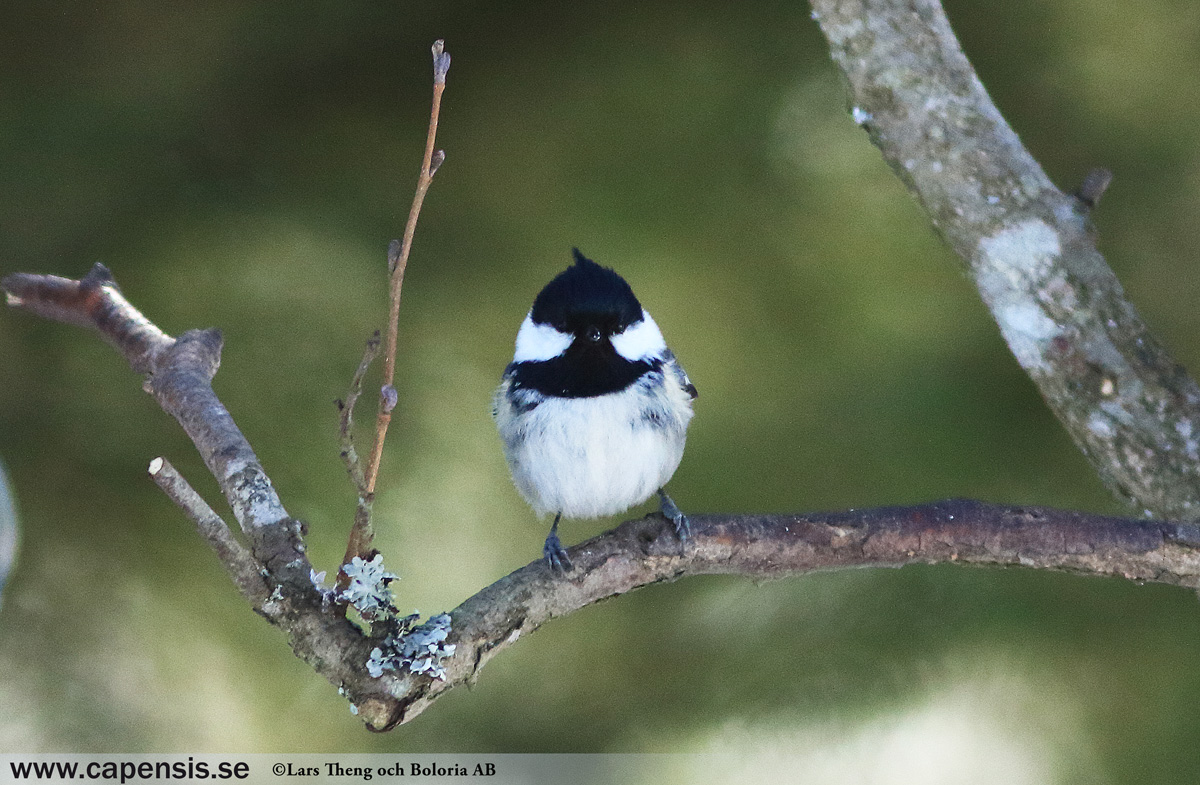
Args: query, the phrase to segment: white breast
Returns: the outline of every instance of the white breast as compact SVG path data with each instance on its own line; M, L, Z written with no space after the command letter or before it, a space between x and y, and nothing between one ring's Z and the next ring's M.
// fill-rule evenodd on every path
M559 513L568 518L590 518L616 514L646 500L670 479L682 459L688 422L692 416L690 396L680 386L673 373L653 372L628 388L617 393L589 398L547 398L531 410L520 414L509 399L507 378L496 394L496 417L515 485L538 514Z

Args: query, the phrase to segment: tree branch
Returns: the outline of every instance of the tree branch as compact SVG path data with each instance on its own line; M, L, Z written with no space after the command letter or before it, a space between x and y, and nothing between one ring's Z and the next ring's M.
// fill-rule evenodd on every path
M919 199L937 229L962 259L1016 358L1110 490L1137 510L1168 518L1200 518L1200 388L1153 337L1096 248L1087 209L1108 182L1084 184L1083 200L1057 190L999 113L965 57L937 0L811 0L814 15L830 44L833 60L848 79L854 119L864 126L892 169Z
M17 273L5 277L0 286L5 291L7 304L52 320L98 330L107 342L121 352L136 373L148 373L159 353L173 345L174 340L150 322L124 298L106 266L97 262L84 277L78 281L51 275Z
M691 516L691 535L684 545L661 515L633 520L569 550L576 570L564 577L536 561L478 592L451 613L443 678L399 670L372 677L368 664L379 641L348 622L329 592L313 582L300 523L288 515L256 455L211 387L222 349L219 331L190 331L175 339L163 333L123 298L105 267L98 265L80 281L20 273L0 280L9 304L51 319L96 329L147 379L144 387L184 428L222 489L251 547L242 547L217 515L157 458L150 473L192 517L254 609L287 634L296 654L343 691L371 729L384 730L411 720L449 689L474 679L491 657L552 619L653 583L708 573L774 577L849 567L945 562L1041 568L1200 588L1200 525L1124 519L1047 509L950 501L912 507L776 516ZM1150 338L1091 244L1082 203L1055 190L991 105L933 0L861 3L814 0L814 8L851 83L859 118L965 260L1018 359L1035 380L1111 485L1154 511L1191 512L1197 477L1190 429L1200 393ZM412 233L406 231L405 248L394 254L393 271L402 271ZM1097 179L1081 191L1081 199L1098 199L1104 186ZM352 451L350 415L343 414L343 450ZM354 477L369 494L377 458L367 471ZM434 54L443 81L448 62ZM366 359L350 391L356 397ZM423 170L433 166L429 145Z
M198 533L205 539L225 566L237 588L255 610L260 610L270 595L263 578L262 568L252 555L233 536L226 523L203 499L169 461L161 457L152 460L148 468L148 473L164 493L191 517L196 524Z
M965 500L954 500L925 505L800 515L746 516L689 515L693 532L682 548L669 521L657 515L631 521L568 550L575 569L568 579L553 573L539 560L487 587L451 612L455 656L446 662L446 681L405 681L406 696L385 728L410 720L450 687L473 680L489 659L551 619L641 587L694 575L731 574L758 577L781 577L839 568L949 562L1062 570L1200 588L1200 526L1104 517L1037 507L1008 507Z
M219 529L205 536L257 611L286 632L296 653L345 693L370 728L384 731L414 718L449 688L471 681L493 656L552 619L643 586L692 575L721 574L774 577L855 566L879 566L947 562L1020 566L1114 576L1197 588L1200 584L1200 525L1113 518L1039 508L1008 507L954 500L922 506L801 515L751 516L691 516L692 533L685 546L680 543L670 522L657 515L629 522L569 550L576 568L568 577L553 572L539 559L477 593L450 613L453 654L441 662L445 680L419 674L387 672L376 679L365 666L377 642L346 620L328 593L313 585L299 522L288 516L248 444L210 387L219 361L220 339L217 330L189 331L175 341L164 335L119 295L111 280L65 307L40 302L38 293L82 288L82 283L53 277L18 274L0 280L14 305L73 324L92 324L126 356L151 358L147 387L162 407L180 422L218 481L251 544L252 558ZM206 505L185 499L180 503L192 516L207 518ZM161 484L166 463L155 460L151 471ZM248 574L257 567L265 588L255 588Z

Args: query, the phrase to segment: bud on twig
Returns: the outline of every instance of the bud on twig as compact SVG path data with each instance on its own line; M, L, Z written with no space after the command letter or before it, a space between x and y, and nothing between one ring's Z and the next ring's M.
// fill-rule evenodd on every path
M432 46L434 74L434 84L445 85L446 76L451 60L450 54L444 51L444 41L441 39L437 39Z
M398 403L398 393L392 384L386 384L381 389L381 407L384 414L390 414L394 409Z
M398 239L394 239L390 241L388 249L388 268L389 274L394 272L401 256L402 248L402 241Z
M1074 195L1089 208L1094 208L1110 184L1113 178L1112 172L1104 168L1095 168L1090 171Z

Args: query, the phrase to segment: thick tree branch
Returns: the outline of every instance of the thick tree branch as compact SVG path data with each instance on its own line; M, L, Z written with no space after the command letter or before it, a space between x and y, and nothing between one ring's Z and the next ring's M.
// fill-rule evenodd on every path
M813 13L830 44L833 60L847 77L855 120L862 124L895 172L919 199L940 233L961 257L1013 353L1107 486L1135 509L1166 518L1200 518L1200 388L1152 336L1096 248L1085 199L1099 184L1091 182L1082 200L1057 190L999 113L965 57L937 0L811 0Z
M1164 583L1195 588L1200 585L1200 526L1103 517L1043 508L998 506L961 499L920 506L799 515L749 516L689 516L693 534L682 548L669 521L657 515L629 522L568 550L576 569L565 579L536 561L479 592L451 613L456 656L446 662L446 681L402 680L405 697L385 727L410 720L450 687L472 680L490 658L551 619L647 585L694 575L731 574L759 577L779 577L840 568L950 562L1049 569Z

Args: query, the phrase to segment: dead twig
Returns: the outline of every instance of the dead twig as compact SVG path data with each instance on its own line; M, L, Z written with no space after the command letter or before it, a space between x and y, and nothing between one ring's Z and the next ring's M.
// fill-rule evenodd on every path
M164 493L191 517L196 524L198 533L207 541L223 564L241 593L255 609L260 609L270 594L262 575L262 567L245 547L235 538L225 522L203 499L169 461L162 457L157 457L150 462L148 472L154 481Z

